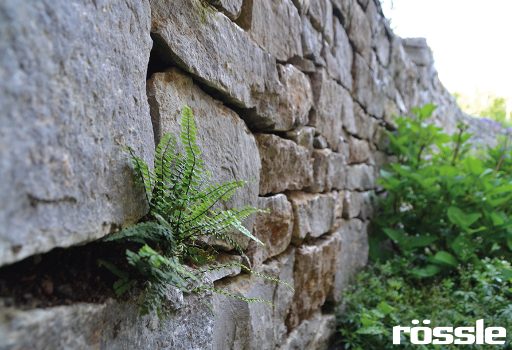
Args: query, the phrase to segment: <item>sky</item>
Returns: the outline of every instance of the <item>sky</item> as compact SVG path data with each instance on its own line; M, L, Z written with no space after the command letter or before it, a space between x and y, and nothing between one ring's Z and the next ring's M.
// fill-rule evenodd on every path
M384 12L387 18L391 20L391 26L395 33L403 37L425 37L434 54L435 64L441 80L451 93L457 92L467 95L475 94L479 92L504 97L511 103L512 99L512 0L381 0Z

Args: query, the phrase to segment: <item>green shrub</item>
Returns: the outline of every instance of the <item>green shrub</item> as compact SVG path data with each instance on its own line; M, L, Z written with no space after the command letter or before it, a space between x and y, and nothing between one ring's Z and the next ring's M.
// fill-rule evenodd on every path
M462 264L478 264L482 257L492 256L510 259L512 248L512 151L508 140L493 149L476 149L468 142L471 136L463 125L459 125L458 132L449 135L428 121L435 106L427 105L422 108L413 110L416 116L397 118L397 130L389 135L391 152L397 156L397 160L382 171L379 183L385 192L379 200L379 212L374 223L375 232L371 237L371 254L374 259L386 259L398 253L402 258L404 270L417 277L426 278L455 269ZM393 249L383 249L390 241Z
M428 346L410 345L407 338L402 337L401 346L392 344L392 327L397 326L410 326L413 319L422 320L427 319L432 321L430 327L443 326L474 326L476 320L484 319L486 326L506 327L508 335L512 333L512 268L509 262L496 259L492 260L487 259L477 266L469 265L459 270L457 274L434 283L428 281L414 282L398 274L395 264L402 264L392 259L384 264L377 264L360 274L349 290L345 291L343 304L338 315L338 322L343 344L338 348L360 350L376 349L380 350L393 349L462 349L460 345L441 347L432 345ZM509 348L511 340L508 336L507 344L502 348ZM485 349L489 348L476 346L471 349Z
M127 243L131 248L126 250L127 268L122 269L107 261L100 262L120 278L113 286L117 294L121 295L133 288L139 280L144 282L144 291L141 298L141 313L147 313L154 310L160 313L164 311L164 302L169 285L176 287L185 292L192 292L210 289L223 294L230 294L224 291L216 290L205 283L203 274L213 269L228 267L224 265L210 265L206 268L192 269L189 265L199 266L214 261L216 252L212 246L205 243L209 238L226 242L243 255L243 251L233 238L234 229L258 243L263 244L242 225L242 221L252 214L261 210L249 206L239 209L222 210L219 204L231 198L236 190L244 186L246 181L233 181L220 184L211 184L196 139L196 127L192 111L188 106L182 110L180 139L183 153L178 152L178 143L172 135L165 134L156 149L153 169L129 149L137 178L143 187L150 211L144 221L107 237L105 241ZM263 301L257 298L240 298L247 301ZM269 276L256 274L276 282L280 282ZM251 271L243 265L237 264L242 269Z

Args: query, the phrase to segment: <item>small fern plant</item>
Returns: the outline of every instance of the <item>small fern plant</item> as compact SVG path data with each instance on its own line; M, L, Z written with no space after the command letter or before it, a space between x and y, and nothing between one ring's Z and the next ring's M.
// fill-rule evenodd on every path
M123 271L109 261L100 262L119 278L113 286L117 295L121 295L134 287L138 280L144 280L144 291L140 305L143 314L155 311L160 314L164 307L169 285L188 293L209 289L222 294L230 293L215 289L204 282L203 274L212 269L227 267L224 265L210 265L205 269L192 269L189 265L201 265L215 260L216 250L205 241L213 238L227 243L243 255L242 249L233 237L235 230L260 244L264 244L242 225L243 220L260 210L249 205L240 209L220 210L220 204L231 198L237 190L244 186L247 182L238 180L212 185L197 143L197 131L192 109L186 106L182 109L180 138L182 153L178 149L178 141L170 133L163 136L156 149L153 169L130 148L128 149L137 178L144 189L146 199L149 206L149 213L144 221L122 230L107 237L106 241L121 241L133 248L126 250L126 257L130 272ZM277 282L281 282L273 277L254 273L259 276ZM247 301L264 301L257 298L245 298L233 295ZM252 272L242 264L238 264L243 270ZM140 278L135 278L134 273Z

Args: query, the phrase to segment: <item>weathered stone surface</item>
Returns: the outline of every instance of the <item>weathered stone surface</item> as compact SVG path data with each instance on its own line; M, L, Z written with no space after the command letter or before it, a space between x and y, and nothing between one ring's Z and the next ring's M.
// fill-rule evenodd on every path
M157 50L162 58L170 62L174 60L184 69L212 88L221 93L225 99L239 107L252 109L252 113L248 113L243 117L256 126L262 128L271 128L278 117L279 97L283 89L279 81L275 59L265 52L250 38L248 34L222 14L206 8L202 0L151 0L152 32L155 38Z
M369 162L371 155L371 150L368 141L358 139L354 137L349 137L348 140L349 153L348 164L355 164Z
M342 132L342 115L347 112L353 113L352 101L348 92L340 85L336 83L333 79L329 78L325 70L319 72L314 74L312 78L312 82L314 101L314 105L310 121L310 124L316 127L316 131L324 135L330 147L335 150L339 147L339 137Z
M320 313L315 313L312 317L307 320L302 321L300 325L290 333L286 341L279 349L282 350L327 350L329 347L331 338L335 332L336 328L336 319L334 315L323 315Z
M308 150L292 141L281 138L275 135L265 134L257 134L256 138L261 158L262 166L260 180L260 195L264 195L270 193L278 193L287 190L299 190L310 185L312 178L312 161Z
M358 103L354 103L353 118L352 120L348 119L344 122L344 126L348 132L359 137L359 138L367 140L372 140L379 123L377 119L373 118L367 114L364 110Z
M311 84L307 76L291 64L283 65L279 65L279 72L280 80L284 87L284 91L280 98L280 107L279 109L280 117L273 128L276 130L289 130L295 127L306 125L309 119L309 112L313 103L313 96L311 88Z
M375 187L375 182L377 175L375 168L373 166L365 164L358 164L354 165L349 165L347 168L346 189L351 190L357 190L361 191L370 190Z
M333 37L333 12L332 5L330 0L313 0L315 1L310 1L308 9L308 14L310 17L313 25L318 31L323 32L324 38L330 43L332 43Z
M273 349L277 347L284 341L287 331L285 324L285 319L293 297L293 291L288 286L271 282L254 276L241 275L237 277L221 281L216 284L216 288L222 288L231 293L248 298L257 298L269 301L274 305L258 302L247 303L241 300L219 294L214 296L214 307L215 319L213 349L218 350L230 349L237 350L246 350ZM270 261L261 267L260 272L279 279L293 285L294 250L290 249L289 251Z
M432 52L427 43L425 38L406 38L402 40L404 49L410 58L416 65L423 66L428 66L433 65L434 61Z
M311 186L308 187L308 190L314 192L325 192L334 189L340 189L344 188L346 179L346 172L345 168L346 164L345 158L342 153L333 152L329 149L323 149L313 151L313 178Z
M373 214L374 207L373 196L374 195L373 191L360 192L356 191L345 191L343 202L343 218L347 219L358 218L365 220L371 218Z
M256 216L253 234L263 242L265 247L251 241L246 255L251 259L253 267L259 265L264 261L285 251L291 241L293 226L293 213L292 206L284 194L279 194L269 197L260 197L258 201L258 207L270 211L267 213L260 213Z
M219 9L227 16L231 19L234 20L238 18L241 12L243 3L243 0L210 0L210 1L213 5Z
M0 207L0 265L17 261L33 254L45 252L55 247L65 247L104 236L116 227L135 222L147 211L141 192L132 181L133 177L123 145L132 146L138 155L151 163L154 146L152 129L145 92L145 77L151 44L149 33L149 6L143 1L111 1L108 6L81 1L70 2L62 0L31 3L8 0L0 3L0 106L3 112L0 125L0 189L2 196Z
M243 12L238 22L260 46L275 57L280 61L285 61L294 56L302 56L301 32L302 28L299 12L293 4L291 0L253 0L245 2Z
M292 241L296 244L300 244L305 238L310 237L316 238L330 231L334 224L335 220L335 211L336 197L333 193L321 194L314 194L299 192L292 192L287 195L293 207L294 220Z
M197 350L211 348L214 317L208 305L211 300L211 294L189 296L185 298L184 306L164 320L159 320L156 315L140 316L138 309L134 304L109 301L104 304L87 304L81 303L68 306L62 306L24 311L9 309L3 309L0 315L0 348L7 350L42 349L111 349L115 350L134 349L162 349Z
M303 51L303 56L311 59L318 64L324 65L326 63L321 56L322 46L323 40L321 32L317 31L313 26L309 18L305 16L301 16L302 24L302 29L301 40Z
M285 134L285 137L292 140L300 146L304 147L312 152L313 148L314 138L315 132L315 128L306 126L304 127L300 127L294 130L290 131Z
M324 149L328 147L328 145L326 139L321 135L319 135L315 137L313 141L313 145L315 149Z
M375 74L360 55L356 54L354 57L354 62L352 74L353 74L353 95L355 100L360 103L363 108L370 114L377 118L382 118L383 114L385 96L380 89L380 86Z
M336 257L340 250L341 237L339 233L335 233L327 236L323 236L315 242L315 245L304 245L297 249L295 259L294 274L295 292L293 300L287 320L287 325L290 330L299 325L301 321L309 318L323 305L333 286L336 264Z
M329 296L329 300L339 302L342 298L342 291L348 286L351 279L360 270L366 265L368 258L368 239L367 228L368 224L358 219L352 219L350 220L342 220L339 228L337 232L341 241L341 249L336 256L334 285L332 292Z
M349 24L348 35L350 40L353 44L357 52L368 62L370 61L370 55L372 48L372 41L371 30L369 22L367 17L360 5L356 3L351 6L351 10L349 20L348 18Z
M346 89L351 90L352 86L352 81L351 70L353 58L352 49L347 35L338 19L334 19L334 41L331 46L324 42L323 51L323 55L325 58L327 71L329 75L343 85Z
M338 191L337 193L335 207L335 215L336 219L338 219L342 218L344 209L344 203L345 191Z
M231 207L241 207L249 205L256 206L258 198L258 187L261 165L258 149L254 136L250 133L242 120L232 111L206 94L193 83L192 79L176 69L163 73L155 73L148 82L148 97L156 136L159 140L163 134L169 132L177 136L180 130L179 121L181 110L185 104L190 106L194 112L198 131L198 143L201 149L206 169L212 173L212 181L218 183L235 180L247 180L248 184L239 190L228 203ZM252 221L250 218L245 224L248 229L252 228ZM245 239L239 242L246 246L249 241Z

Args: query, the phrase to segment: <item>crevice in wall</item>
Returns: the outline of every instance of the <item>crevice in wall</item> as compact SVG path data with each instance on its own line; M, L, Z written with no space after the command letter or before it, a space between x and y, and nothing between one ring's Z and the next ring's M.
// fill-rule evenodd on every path
M103 303L109 298L114 298L113 284L116 278L109 270L99 265L99 259L105 259L122 268L126 263L125 252L126 246L97 241L85 245L66 248L56 248L45 254L35 255L13 264L0 268L0 306L9 307L16 307L20 309L29 309L62 305L68 305L79 302L96 303Z

